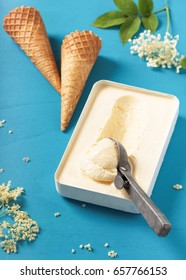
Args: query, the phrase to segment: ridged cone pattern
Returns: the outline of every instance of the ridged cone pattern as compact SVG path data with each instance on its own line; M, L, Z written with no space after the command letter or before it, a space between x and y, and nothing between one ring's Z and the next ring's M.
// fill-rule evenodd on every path
M62 43L61 52L62 61L61 68L62 83L61 90L62 101L61 124L61 129L64 131L67 127L70 121L77 104L79 100L88 77L91 70L96 60L102 45L100 38L90 31L90 32L86 30L81 32L77 31L73 32L66 36Z
M39 12L35 8L22 6L13 10L6 16L5 15L3 26L5 30L10 36L20 47L27 55L43 75L60 94L61 88L61 84L60 77L55 60L53 54L46 30L42 19Z

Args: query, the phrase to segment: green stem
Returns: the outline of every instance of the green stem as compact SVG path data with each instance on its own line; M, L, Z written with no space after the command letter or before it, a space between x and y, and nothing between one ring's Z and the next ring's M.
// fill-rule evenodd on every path
M1 213L0 211L0 215L4 214L6 212L5 205L3 203L0 207L0 210L2 207Z
M5 213L7 211L5 210L3 211L1 211L0 214L1 215Z
M161 12L166 10L167 7L165 7L161 9L154 12L154 14L157 14Z
M167 25L166 32L169 32L170 24L170 15L169 8L167 5L166 7L167 21Z
M170 16L169 7L167 6L163 8L154 12L154 14L157 14L163 11L166 11L167 19L167 25L166 32L169 32L170 24Z

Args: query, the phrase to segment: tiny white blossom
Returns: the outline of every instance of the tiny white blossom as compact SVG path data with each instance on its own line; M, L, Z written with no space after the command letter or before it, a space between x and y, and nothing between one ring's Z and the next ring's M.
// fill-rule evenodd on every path
M91 246L91 244L86 244L88 245L84 245L84 248L88 250L88 251L92 251L93 250Z
M176 184L172 186L174 189L179 190L183 189L183 186L179 184Z
M30 161L29 157L24 157L23 160L25 163L29 163Z
M3 127L4 127L4 123L6 123L6 120L2 119L4 120L0 120L0 128Z
M59 212L57 212L53 215L56 217L62 216L61 215L61 213Z
M112 258L118 257L116 256L119 254L116 254L118 253L113 250L112 250L108 252L108 256Z

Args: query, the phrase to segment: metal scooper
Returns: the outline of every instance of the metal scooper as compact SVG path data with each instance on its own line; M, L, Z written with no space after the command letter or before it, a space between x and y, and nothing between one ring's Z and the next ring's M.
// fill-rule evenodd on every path
M114 141L117 146L119 158L117 169L117 174L115 177L114 183L116 188L120 189L124 188L130 196L131 199L134 203L144 218L157 235L164 237L168 234L171 229L171 224L166 217L141 188L134 179L131 174L131 167L128 160L128 156L126 151L122 144L112 138L108 138Z

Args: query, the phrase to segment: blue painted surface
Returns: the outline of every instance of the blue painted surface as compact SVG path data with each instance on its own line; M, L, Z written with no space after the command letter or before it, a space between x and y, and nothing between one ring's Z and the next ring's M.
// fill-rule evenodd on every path
M186 190L176 191L171 188L173 184L178 183L186 187L186 146L186 73L176 74L174 70L154 70L147 68L145 62L129 54L129 45L122 46L116 29L105 30L93 28L90 25L98 15L115 8L112 0L92 1L76 0L42 0L38 1L20 0L5 1L1 0L0 9L0 21L2 26L4 16L17 6L26 5L34 6L40 10L50 38L55 57L60 69L60 50L61 42L65 35L77 29L82 30L86 29L92 30L102 38L103 47L90 75L68 130L64 134L60 130L60 97L20 49L5 32L0 26L0 120L6 119L6 125L0 129L0 168L4 168L5 172L0 175L0 183L12 180L12 187L22 186L25 190L25 194L22 200L24 210L28 211L33 219L40 225L41 231L36 241L31 244L24 242L19 247L18 253L9 255L0 250L0 259L98 259L102 260L107 259L107 251L113 249L118 252L118 259L186 259ZM174 226L167 238L158 238L147 225L141 216L126 213L89 204L85 209L81 206L82 202L70 200L59 196L55 189L54 174L59 162L73 131L85 102L94 83L100 79L105 79L176 95L180 101L180 111L178 121L155 186L152 197L154 201L166 214ZM178 47L180 53L186 53L186 41L184 7L186 3L180 5L179 1L169 1L171 12L171 31L173 35L180 34L180 41ZM159 32L163 34L166 28L166 14L159 14L160 22ZM79 244L91 243L94 249L91 253L78 248ZM156 9L164 7L164 1L154 1ZM24 164L22 160L27 155L32 161L28 164ZM54 213L58 211L62 213L61 217L54 217ZM110 248L103 248L106 241L110 244ZM76 248L76 254L71 253L72 248ZM9 135L8 130L13 130L13 134Z

